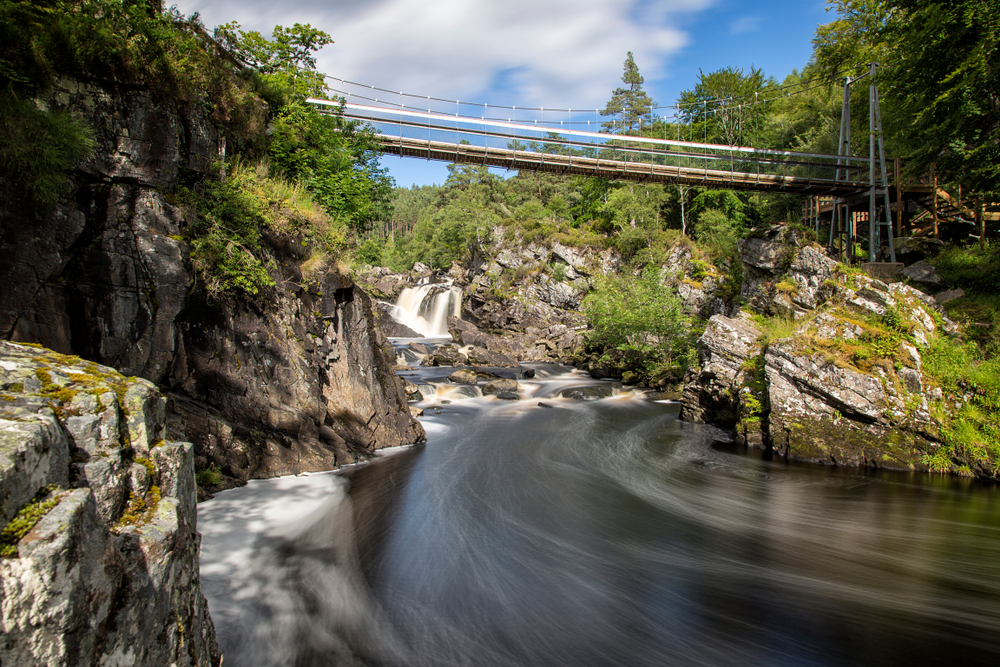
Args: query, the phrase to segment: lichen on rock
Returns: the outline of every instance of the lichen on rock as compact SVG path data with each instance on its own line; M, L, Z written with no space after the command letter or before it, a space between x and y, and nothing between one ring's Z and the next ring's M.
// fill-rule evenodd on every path
M212 625L198 579L199 536L196 532L193 451L191 443L165 442L164 400L148 381L123 377L112 369L35 347L0 340L0 516L5 538L0 562L0 626L4 635L0 651L0 664L130 664L219 665L220 661Z

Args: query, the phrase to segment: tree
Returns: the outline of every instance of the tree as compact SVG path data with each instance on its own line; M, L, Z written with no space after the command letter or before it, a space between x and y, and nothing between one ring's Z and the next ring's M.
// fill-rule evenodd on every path
M775 81L765 77L761 69L752 66L746 74L741 68L727 67L708 74L700 71L699 80L693 89L682 92L678 103L680 115L684 122L697 128L694 136L712 143L736 145L754 144L758 134L763 128L764 108L759 102L760 94Z
M326 93L325 76L316 70L315 52L333 42L330 35L309 25L296 23L290 28L275 26L270 40L256 31L242 31L239 23L234 21L216 28L214 37L239 60L258 72L270 83L280 85L299 97L320 96Z
M649 124L652 120L652 108L656 104L642 88L644 80L634 60L633 54L629 50L624 66L622 81L627 86L615 88L611 99L601 113L602 116L619 116L619 121L610 121L603 123L602 127L611 131L618 129L621 133L630 134L640 128L644 119Z
M817 34L816 57L827 71L863 63L849 61L850 56L880 59L881 66L879 80L885 133L898 138L903 149L910 153L910 170L924 172L935 162L941 175L983 192L1000 192L1000 0L970 2L922 2L918 0L830 0L841 16L831 29Z

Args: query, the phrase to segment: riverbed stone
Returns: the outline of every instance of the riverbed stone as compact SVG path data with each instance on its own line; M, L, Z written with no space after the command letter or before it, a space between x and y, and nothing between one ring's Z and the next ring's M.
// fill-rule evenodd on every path
M461 369L451 374L448 378L452 383L466 385L476 385L478 380L478 376L473 370L467 369Z
M517 399L517 393L520 389L519 385L515 380L502 378L488 382L482 387L482 392L484 396L491 395L506 399L513 398Z

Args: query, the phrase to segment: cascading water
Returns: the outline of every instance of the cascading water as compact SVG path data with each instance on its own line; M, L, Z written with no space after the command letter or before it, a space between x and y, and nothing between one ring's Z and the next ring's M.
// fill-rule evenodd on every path
M395 305L390 310L390 316L396 321L429 338L449 338L447 323L448 316L461 317L461 290L448 283L426 284L404 289L400 294Z

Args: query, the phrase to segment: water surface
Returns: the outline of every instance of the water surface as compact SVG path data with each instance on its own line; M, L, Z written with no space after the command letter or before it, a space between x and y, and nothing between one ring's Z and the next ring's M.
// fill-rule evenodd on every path
M366 512L354 512L364 542L359 550L367 618L379 628L375 635L353 640L370 664L390 666L899 665L1000 665L1000 495L995 488L940 476L882 473L787 464L730 446L723 431L679 421L677 405L624 396L590 402L553 398L553 393L579 377L528 385L524 401L510 402L478 398L444 403L434 396L424 405L428 444L411 452L406 466L369 466L353 474L354 490L367 496L388 484L394 501L379 515L377 527L365 526ZM202 511L200 522L206 532L203 571L212 572L212 533L221 518ZM339 664L314 650L296 664ZM345 561L318 555L333 569ZM264 552L274 547L262 538L255 543ZM318 613L306 604L298 614Z

